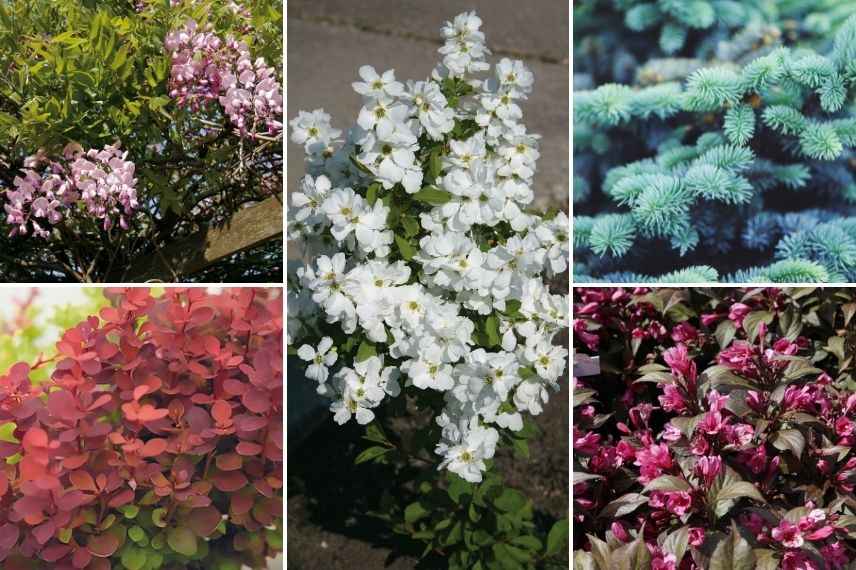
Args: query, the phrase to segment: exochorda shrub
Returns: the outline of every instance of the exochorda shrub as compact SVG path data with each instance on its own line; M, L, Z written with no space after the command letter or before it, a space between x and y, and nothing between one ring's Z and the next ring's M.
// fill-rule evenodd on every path
M415 458L441 471L421 475L418 499L402 509L393 504L381 512L396 531L424 544L425 555L439 556L451 568L506 568L528 568L561 555L568 521L558 522L545 541L534 524L532 504L521 492L505 487L492 465L497 448L505 445L524 452L536 429L527 416L540 414L565 371L567 350L555 344L556 335L568 327L567 297L552 293L548 281L566 271L569 246L565 213L542 215L529 211L540 137L526 132L519 103L530 93L535 78L522 62L502 59L488 78L487 49L476 13L464 13L443 25L442 61L427 80L401 83L392 70L380 73L370 66L362 66L353 87L365 103L345 138L322 110L301 113L291 121L292 140L306 147L308 172L292 197L289 230L309 262L289 274L289 343L307 364L305 374L331 402L336 423L356 422L367 426L366 439L373 443L356 460L408 465ZM418 417L417 410L431 413L414 449L404 449L387 421L392 416Z
M629 160L608 170L599 185L612 204L609 213L597 211L574 217L574 241L579 253L578 279L707 281L719 279L741 281L852 281L856 275L856 225L850 215L856 191L853 168L856 122L854 111L856 20L854 16L842 26L825 56L810 49L778 47L740 67L722 65L697 69L684 83L670 82L639 88L610 83L575 95L575 118L590 135L587 148L594 149L628 133L650 138L647 146L657 148L652 154L630 145L622 147ZM662 277L638 275L641 268L673 272Z
M853 353L856 336L856 299L851 289L817 288L779 289L646 289L582 288L574 290L574 349L580 353L600 356L600 374L575 379L573 437L574 459L574 555L576 567L604 570L614 568L696 569L720 567L797 570L840 570L851 567L856 555L856 509L853 502L856 459L853 453L856 400Z
M0 378L0 422L14 428L0 443L0 455L5 459L0 475L0 560L6 570L75 570L211 568L219 570L238 570L241 564L263 569L266 559L282 550L282 429L282 299L277 290L243 288L210 295L203 289L169 289L160 297L152 297L148 289L107 290L112 304L65 332L56 347L56 357L36 362L36 367L54 364L50 379L33 383L31 365L20 361Z

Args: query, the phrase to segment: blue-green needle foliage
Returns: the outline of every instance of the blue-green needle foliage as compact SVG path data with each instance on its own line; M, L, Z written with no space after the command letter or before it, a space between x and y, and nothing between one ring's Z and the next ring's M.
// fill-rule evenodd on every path
M856 14L839 27L827 50L779 46L741 65L730 62L706 66L691 72L685 81L671 81L642 87L610 83L574 94L575 151L588 159L574 173L587 181L576 213L574 237L580 280L641 276L636 271L657 269L668 281L672 276L729 280L810 281L856 281L856 216L856 176ZM606 197L609 204L586 210L592 196ZM593 157L601 155L615 162L607 169ZM665 6L658 1L649 10Z

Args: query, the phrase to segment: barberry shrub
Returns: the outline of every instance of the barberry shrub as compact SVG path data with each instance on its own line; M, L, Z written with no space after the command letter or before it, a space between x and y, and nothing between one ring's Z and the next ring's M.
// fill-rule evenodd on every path
M177 241L228 221L238 210L282 192L282 90L281 86L282 30L281 3L265 0L249 2L129 0L32 2L14 0L0 4L0 130L0 274L3 280L17 282L90 281L122 282L142 260ZM262 280L282 281L281 243L270 243L220 264L209 274L226 281ZM194 280L194 275L178 275L183 280Z
M784 282L853 281L856 264L856 239L853 230L853 194L856 185L851 166L854 142L852 45L856 27L856 15L842 24L834 36L814 49L798 41L783 45L781 34L711 62L660 62L638 72L636 85L609 83L575 92L575 148L581 153L575 168L583 194L577 202L574 235L580 263L575 272L579 281L765 281Z
M574 468L573 498L575 563L581 568L676 568L849 569L856 558L856 506L853 499L856 459L852 452L856 422L856 385L853 353L856 340L856 295L851 289L792 288L656 289L575 288L574 348L581 354L599 357L600 372L575 379L573 432Z
M356 460L408 465L415 460L436 468L421 477L417 499L406 506L384 505L383 515L395 530L424 545L425 556L433 555L450 568L530 568L561 556L568 521L557 522L552 533L535 526L531 500L503 484L492 463L498 446L514 447L524 453L535 431L529 416L540 414L565 373L567 352L558 341L568 324L568 300L556 287L567 268L569 222L565 213L542 214L531 209L539 136L526 132L521 105L533 88L534 76L522 62L503 58L489 75L488 52L478 16L473 12L459 15L443 26L442 60L427 80L400 82L392 69L380 73L370 66L361 67L353 89L364 98L356 123L343 138L322 109L301 113L291 121L293 141L305 147L309 172L293 194L288 236L297 242L307 263L296 263L289 275L289 343L307 364L304 375L329 399L335 422L366 425L366 439L372 443ZM406 449L392 416L418 422L419 410L431 413L415 447Z
M200 289L169 289L157 298L146 288L106 290L111 305L66 331L57 343L54 359L40 360L33 367L54 366L51 376L43 381L32 382L33 366L19 361L0 377L0 421L13 430L4 429L0 449L4 462L0 475L0 560L4 569L145 570L188 568L238 570L242 563L258 569L282 548L283 375L281 290L275 289L229 289L217 294Z

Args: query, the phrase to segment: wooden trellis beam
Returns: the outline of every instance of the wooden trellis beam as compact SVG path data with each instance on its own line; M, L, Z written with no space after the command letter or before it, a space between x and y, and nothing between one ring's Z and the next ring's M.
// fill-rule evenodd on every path
M177 276L187 276L203 269L230 255L246 250L283 235L283 210L282 195L276 195L250 207L237 211L227 223L220 226L207 228L193 235L171 244L136 262L121 275L110 281L125 282L144 282L148 281L175 282Z

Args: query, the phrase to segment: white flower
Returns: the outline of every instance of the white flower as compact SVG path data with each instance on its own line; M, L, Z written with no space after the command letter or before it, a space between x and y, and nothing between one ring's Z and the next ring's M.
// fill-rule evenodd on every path
M495 447L499 437L498 432L494 429L473 425L457 445L439 444L436 451L444 457L439 467L446 468L471 483L478 483L482 481L482 473L486 468L484 461L493 457L495 453Z
M364 80L361 82L353 82L353 90L367 98L378 99L387 99L403 95L403 85L399 82L395 80L394 70L389 70L380 75L376 71L373 66L366 65L359 67L359 76Z
M294 192L291 196L293 206L299 208L294 217L295 220L302 221L310 217L314 217L321 213L321 206L327 197L331 190L331 182L326 176L322 175L316 178L309 176L304 177L301 182L301 192Z
M443 135L450 132L454 127L455 112L448 105L447 101L440 88L435 82L426 81L408 82L408 90L407 97L412 104L421 125L432 139L437 140L442 139Z
M305 372L305 376L310 379L314 380L320 384L326 382L329 373L327 369L336 362L338 354L336 348L332 348L333 342L330 337L324 337L319 343L317 351L308 345L302 345L298 350L298 356L303 360L311 363L307 368Z
M525 353L525 358L533 364L538 375L552 384L556 382L565 368L565 360L568 354L567 350L561 347L550 345L545 342L542 342L535 346L526 348Z
M507 93L514 98L524 98L532 91L532 87L534 83L534 76L522 61L516 60L513 61L507 58L502 58L495 67L495 79L489 80L485 90L495 90Z
M398 132L386 139L382 139L369 133L362 142L363 151L358 158L360 162L370 169L385 189L391 189L397 184L401 184L407 193L415 193L421 189L423 177L423 171L416 159L418 145L416 137L407 131L406 133Z
M311 112L300 111L297 117L289 123L292 129L291 141L303 145L307 152L312 152L327 146L341 135L341 131L331 127L331 116L319 108Z

